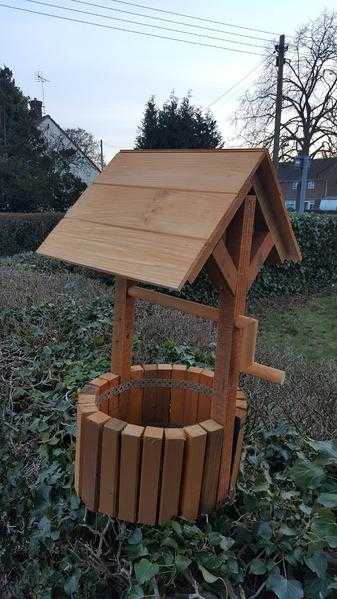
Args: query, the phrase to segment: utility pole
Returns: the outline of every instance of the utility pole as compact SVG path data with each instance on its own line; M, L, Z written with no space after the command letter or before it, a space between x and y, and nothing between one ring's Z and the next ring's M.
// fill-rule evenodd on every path
M285 45L285 34L281 35L280 34L279 43L274 46L277 54L276 58L277 74L277 90L275 110L274 138L273 153L273 161L276 168L277 168L279 159L280 132L281 120L282 105L283 95L283 67L285 63L285 53L289 47Z
M300 180L297 197L297 204L296 209L299 214L303 214L305 210L305 201L307 185L309 169L310 159L308 155L302 155L299 157L300 163L300 169L301 175Z
M100 154L101 170L105 169L104 168L104 162L103 145L103 141L101 138L100 143Z

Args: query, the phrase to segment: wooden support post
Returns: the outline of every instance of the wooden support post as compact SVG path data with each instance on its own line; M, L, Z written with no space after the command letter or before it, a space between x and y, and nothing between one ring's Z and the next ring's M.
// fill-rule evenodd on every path
M223 328L227 327L227 342L231 335L231 346L227 345L218 347L215 375L215 390L217 394L215 402L216 414L212 415L218 422L224 423L224 439L217 500L221 503L228 494L230 486L231 462L235 416L236 395L240 371L241 349L242 330L234 327L235 319L245 311L249 269L256 200L255 196L247 196L244 203L241 228L240 243L238 250L237 283L235 299L230 302L228 292L222 301L221 312L227 308L227 314L219 314L219 326L223 319ZM217 417L221 408L221 402L224 415L220 421ZM225 355L225 363L221 366L221 355ZM222 332L221 342L225 336ZM228 368L229 359L230 363Z
M114 316L112 346L112 352L111 371L119 375L122 379L128 378L130 375L132 356L133 330L134 312L134 299L128 295L128 289L133 283L124 277L116 276L115 281L115 295Z

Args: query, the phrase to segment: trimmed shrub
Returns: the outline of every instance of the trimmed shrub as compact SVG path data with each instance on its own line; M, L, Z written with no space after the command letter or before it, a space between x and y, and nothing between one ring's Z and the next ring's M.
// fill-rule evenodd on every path
M265 264L250 291L250 301L271 295L283 296L301 294L330 288L337 284L337 216L331 215L306 214L300 215L291 215L293 228L302 253L302 262L296 264L289 262L280 265L274 264ZM186 285L181 292L181 297L214 305L217 303L217 294L205 274L201 273L192 285Z
M0 255L12 255L37 249L37 248L47 235L59 221L63 215L62 213L49 213L0 213Z

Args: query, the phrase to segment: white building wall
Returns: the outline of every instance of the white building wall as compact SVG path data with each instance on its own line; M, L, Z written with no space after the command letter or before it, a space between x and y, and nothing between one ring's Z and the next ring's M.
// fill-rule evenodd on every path
M47 114L38 125L38 127L42 133L48 145L53 148L58 149L64 148L65 149L73 149L76 151L70 167L74 176L76 176L87 185L89 185L99 173L99 169L94 167L94 166L76 147L72 142Z

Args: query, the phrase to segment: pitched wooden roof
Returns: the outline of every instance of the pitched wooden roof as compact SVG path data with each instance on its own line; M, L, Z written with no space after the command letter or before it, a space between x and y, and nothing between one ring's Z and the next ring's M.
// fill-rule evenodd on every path
M228 225L245 196L252 189L253 177L268 213L269 224L280 258L300 259L299 251L268 154L265 150L167 150L137 151L120 151L67 213L38 249L39 253L107 272L150 283L179 290L187 280L194 280Z

